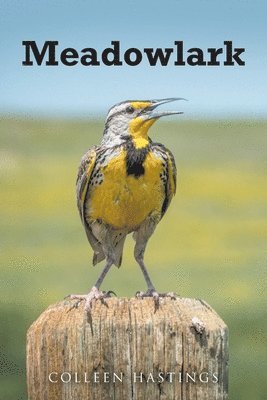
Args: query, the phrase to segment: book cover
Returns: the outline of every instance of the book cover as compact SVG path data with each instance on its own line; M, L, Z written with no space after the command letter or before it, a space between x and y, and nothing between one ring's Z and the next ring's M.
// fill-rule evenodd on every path
M0 400L81 399L81 387L90 379L94 389L83 398L101 399L99 387L107 387L107 399L208 399L207 385L219 386L224 378L209 366L225 355L225 374L229 374L229 388L218 389L213 398L237 400L266 399L266 239L267 233L266 142L266 4L262 1L147 1L38 1L0 1L1 18L0 156L1 196L1 251ZM93 348L105 334L115 340L114 348L98 357L89 368L86 363L88 351L82 342L79 356L87 376L62 368L52 370L40 381L44 364L39 365L39 352L43 351L42 362L48 364L55 354L56 362L67 365L75 355L53 348L54 331L45 330L53 323L53 303L64 307L57 327L73 325L74 336L84 328ZM205 364L174 372L166 367L168 358L174 361L176 350L172 347L191 301L195 309L206 307L207 321L202 321L196 312L187 324L188 339L197 353L209 349L209 356ZM87 294L96 284L105 265L111 236L117 247L99 290L110 292L112 299L101 299L99 293L72 308L76 301L64 297L70 294ZM131 354L121 344L125 333L135 344L141 365L152 359L159 371L145 371L142 383L139 369L134 370ZM163 316L170 300L158 298L155 293L177 293L182 299L180 311L168 325ZM106 315L100 339L91 332L94 307ZM127 308L127 298L132 298L137 330L132 332L123 310ZM217 327L224 321L229 331L229 349L224 346L224 327L217 339L211 327L211 320ZM93 185L100 187L110 175L109 187L92 200L88 193ZM112 373L101 365L114 357L117 367ZM78 209L76 195L76 181L81 158L89 150L78 176ZM130 376L131 391L122 372L127 365ZM151 216L150 225L137 231L147 215ZM75 329L75 315L88 317ZM168 337L163 347L161 334L168 326ZM149 277L142 267L142 256L146 241L145 264ZM153 336L154 348L165 349L155 354L149 346ZM172 153L177 167L177 185L175 197L175 170ZM137 329L144 319L146 323L145 333ZM26 356L28 365L28 387L32 391L27 395ZM194 356L191 349L187 359L189 367ZM221 339L222 343L218 357L215 349ZM145 293L151 282L156 290ZM100 162L99 173L90 173ZM115 229L103 230L103 224ZM108 313L115 306L114 317ZM127 237L124 244L118 235ZM178 386L184 387L177 396ZM29 347L26 351L27 330Z

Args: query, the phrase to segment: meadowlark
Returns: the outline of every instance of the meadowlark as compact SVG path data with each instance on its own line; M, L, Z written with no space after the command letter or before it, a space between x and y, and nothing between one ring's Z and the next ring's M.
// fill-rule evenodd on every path
M134 250L134 256L142 271L147 285L147 292L137 292L138 297L152 296L157 303L159 298L170 294L159 294L152 283L144 263L144 255L147 243L157 225L164 215L176 191L176 168L173 154L162 144L153 142L148 135L149 128L161 117L181 113L176 111L164 112L154 111L160 105L177 100L185 100L181 98L169 98L158 100L144 100L124 101L112 107L109 111L106 119L103 137L100 145L90 148L83 157L78 171L77 184L77 202L80 215L88 240L94 252L93 259L93 266L105 259L106 264L98 280L87 295L70 295L70 299L77 299L79 303L85 299L85 309L90 312L93 299L102 300L113 292L100 292L100 287L112 264L120 268L125 239L128 234L133 232L133 236L136 242Z

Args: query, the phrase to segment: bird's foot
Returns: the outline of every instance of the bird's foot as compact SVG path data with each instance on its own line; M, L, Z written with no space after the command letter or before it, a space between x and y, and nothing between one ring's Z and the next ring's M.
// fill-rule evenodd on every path
M76 300L74 304L73 303L70 309L70 310L74 308L78 308L81 303L81 302L85 301L85 311L89 314L91 314L93 300L99 300L104 304L107 306L105 299L111 297L112 294L117 295L112 291L101 291L96 287L94 286L88 294L84 295L78 295L72 294L65 297L71 300Z
M149 289L145 292L138 291L136 294L136 298L139 298L152 297L154 301L155 306L155 310L159 308L159 304L160 298L170 298L173 300L174 300L179 296L173 292L163 293L159 293L154 289Z

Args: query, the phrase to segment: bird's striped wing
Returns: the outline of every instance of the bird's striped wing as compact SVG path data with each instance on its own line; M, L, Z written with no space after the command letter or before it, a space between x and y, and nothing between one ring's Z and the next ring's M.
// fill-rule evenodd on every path
M167 149L166 149L168 157L168 167L169 177L168 188L169 194L172 198L176 193L177 179L177 171L174 157L172 153Z
M152 151L156 153L162 160L164 171L165 179L164 183L165 191L165 197L162 206L161 214L161 218L163 217L166 211L169 206L172 199L176 192L177 172L175 161L174 157L170 150L167 149L164 145L157 143L153 143Z
M88 191L91 189L89 184L93 169L94 169L98 151L99 147L94 146L82 157L81 163L78 170L78 174L76 184L77 204L82 222L84 226L87 236L89 242L94 251L94 255L93 262L94 265L105 258L101 244L99 242L93 234L91 229L85 218L85 203Z
M84 203L86 196L91 174L95 165L96 155L96 146L88 150L82 158L78 171L76 183L77 204L82 222L85 225L84 210Z

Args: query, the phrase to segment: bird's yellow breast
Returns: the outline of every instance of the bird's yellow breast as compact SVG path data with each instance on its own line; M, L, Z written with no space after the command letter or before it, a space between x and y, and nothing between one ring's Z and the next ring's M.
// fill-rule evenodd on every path
M101 184L92 188L87 203L86 212L87 218L92 220L99 219L117 229L123 229L134 230L152 213L160 218L162 204L164 199L165 191L164 186L160 178L160 174L162 170L162 161L149 151L143 163L144 173L140 176L128 175L126 167L126 152L123 148L118 155L111 159L106 166L100 167L103 176L103 180Z

